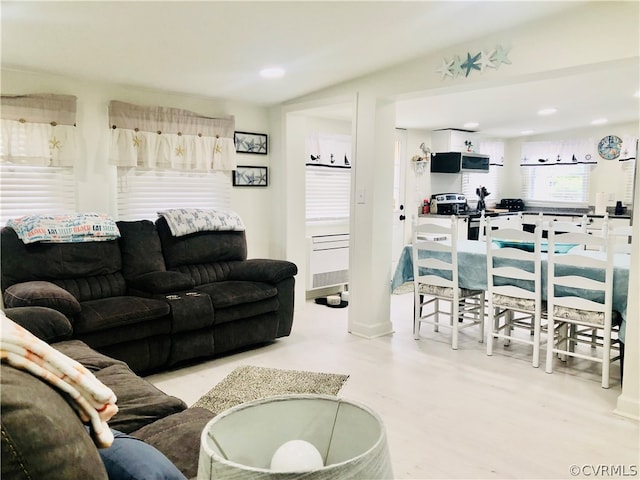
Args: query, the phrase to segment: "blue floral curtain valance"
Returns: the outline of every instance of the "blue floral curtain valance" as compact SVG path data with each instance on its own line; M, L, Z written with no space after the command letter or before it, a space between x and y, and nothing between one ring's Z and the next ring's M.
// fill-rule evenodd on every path
M187 110L157 106L140 106L118 101L111 101L109 107L109 122L112 133L111 140L110 163L120 167L141 167L155 169L194 170L234 170L236 166L236 154L233 138L235 127L234 117L222 118L207 117Z
M46 94L29 94L27 95L1 95L0 142L0 160L10 163L45 166L73 166L79 157L79 140L76 125L76 97L68 95Z

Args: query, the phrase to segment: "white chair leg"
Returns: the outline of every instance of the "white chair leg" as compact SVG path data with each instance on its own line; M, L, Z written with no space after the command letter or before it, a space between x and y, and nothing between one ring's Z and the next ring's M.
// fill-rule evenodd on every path
M421 312L422 308L421 303L422 296L415 293L414 298L414 320L413 331L414 339L417 340L419 339L420 320L421 316Z
M553 361L554 337L554 332L555 328L554 326L555 322L550 318L548 323L547 330L547 344L546 361L545 372L551 374L553 371Z
M459 316L459 302L452 300L451 304L452 304L451 320L452 322L452 349L457 350L458 348L458 332L459 320L458 322Z
M603 340L602 363L602 388L609 389L610 360L611 336L610 331L608 337L605 330L605 335Z
M532 365L534 368L538 368L540 363L540 341L541 319L539 318L534 318L532 322L533 328L533 354Z
M487 355L491 356L493 352L493 337L496 327L495 310L491 300L489 300L487 311L489 317L487 322L488 324L487 334L486 341L486 351Z
M485 296L483 293L480 299L479 309L478 313L480 317L479 320L479 326L480 330L479 337L479 341L481 344L484 340L485 330Z

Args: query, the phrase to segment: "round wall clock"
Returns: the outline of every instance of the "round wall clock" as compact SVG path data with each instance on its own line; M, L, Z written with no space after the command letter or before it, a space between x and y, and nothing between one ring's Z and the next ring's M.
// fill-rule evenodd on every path
M598 152L600 156L604 159L608 160L612 160L618 158L620 154L622 144L622 140L620 137L613 135L609 135L603 137L598 144Z

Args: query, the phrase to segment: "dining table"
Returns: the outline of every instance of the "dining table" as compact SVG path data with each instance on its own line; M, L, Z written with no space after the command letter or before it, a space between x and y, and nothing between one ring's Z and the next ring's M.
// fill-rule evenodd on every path
M487 290L487 246L485 241L461 239L457 241L458 261L458 275L460 287L470 289ZM624 342L624 332L626 324L630 265L630 255L626 253L616 253L613 260L614 266L612 308L621 314L622 320L619 335L620 340ZM412 245L406 245L403 249L391 282L391 292L395 294L413 292L413 250ZM543 301L547 296L547 251L542 251L541 256L542 295ZM569 252L592 256L603 256L604 252L581 249L577 246L575 249L563 248L555 254L561 254ZM588 290L581 290L577 294L596 301ZM571 274L570 267L562 274Z

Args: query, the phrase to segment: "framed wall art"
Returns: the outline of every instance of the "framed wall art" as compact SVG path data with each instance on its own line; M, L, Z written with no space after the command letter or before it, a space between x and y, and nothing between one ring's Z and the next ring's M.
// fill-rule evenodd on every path
M267 134L254 133L237 131L234 134L235 149L237 153L261 154L266 155L268 151L267 141L268 142Z
M264 187L268 186L268 169L264 166L238 166L233 172L233 186L260 187Z

